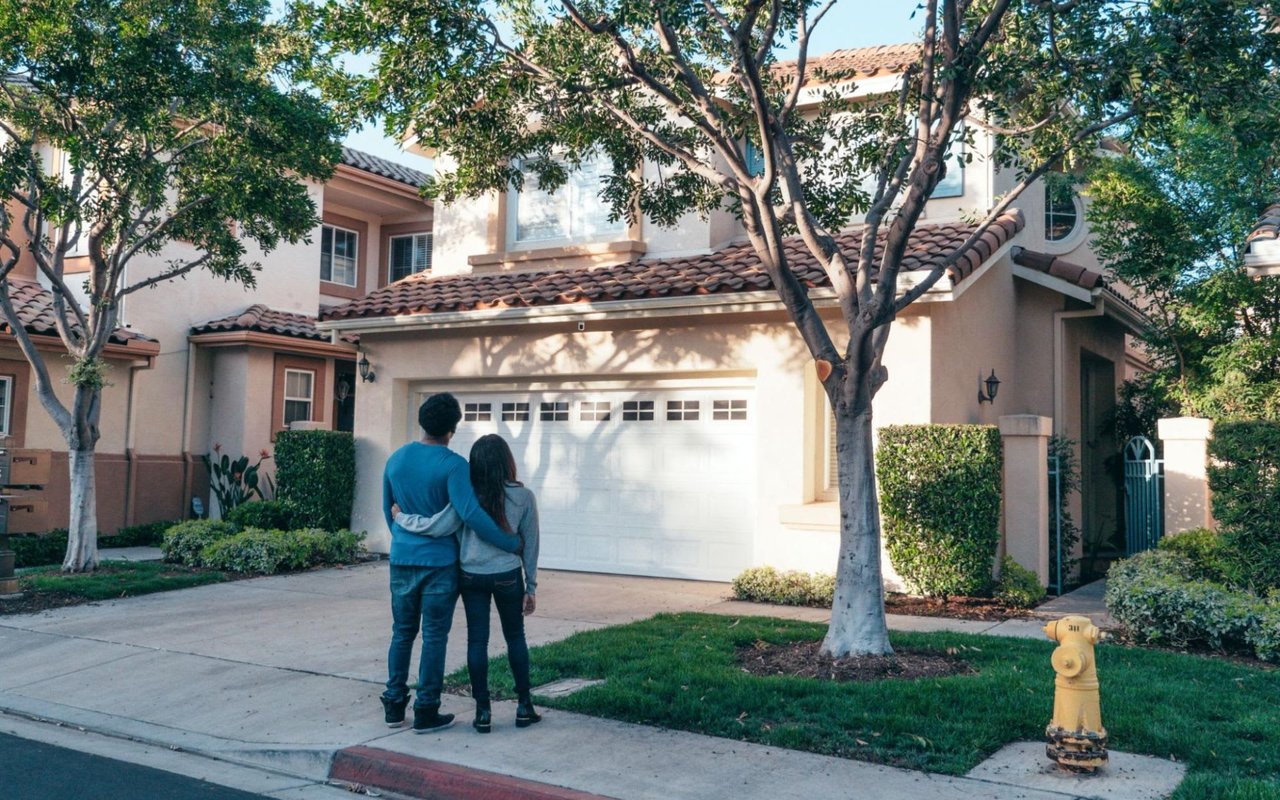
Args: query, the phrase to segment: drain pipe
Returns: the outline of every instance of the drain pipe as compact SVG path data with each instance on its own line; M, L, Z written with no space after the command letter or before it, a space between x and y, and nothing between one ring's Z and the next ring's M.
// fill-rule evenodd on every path
M1073 311L1054 311L1054 365L1053 369L1054 405L1053 427L1055 435L1063 435L1063 415L1065 407L1065 363L1065 325L1067 320L1104 316L1105 312L1103 297L1099 293L1094 295L1094 306L1089 309Z

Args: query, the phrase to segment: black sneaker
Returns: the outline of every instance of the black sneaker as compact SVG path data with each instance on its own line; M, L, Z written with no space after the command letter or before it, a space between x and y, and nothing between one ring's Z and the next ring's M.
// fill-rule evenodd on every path
M384 708L384 718L388 727L395 728L401 727L404 723L406 714L406 707L408 703L408 698L398 701L391 701L384 697L380 698Z
M540 721L541 717L536 711L533 705L530 697L521 697L518 702L516 716L516 725L521 728L530 726Z
M438 706L414 707L414 714L413 733L422 734L442 731L452 726L454 722L454 714L440 714Z
M491 709L488 707L477 707L473 724L473 726L478 733L486 734L491 732Z

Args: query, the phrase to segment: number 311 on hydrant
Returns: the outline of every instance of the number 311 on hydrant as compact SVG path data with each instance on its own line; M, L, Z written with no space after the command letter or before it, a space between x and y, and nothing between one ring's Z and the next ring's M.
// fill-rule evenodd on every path
M1044 630L1049 639L1058 643L1050 659L1056 673L1053 718L1046 729L1047 755L1062 767L1076 772L1092 772L1107 763L1107 733L1102 724L1094 645L1105 638L1105 634L1084 616L1070 616L1045 624Z

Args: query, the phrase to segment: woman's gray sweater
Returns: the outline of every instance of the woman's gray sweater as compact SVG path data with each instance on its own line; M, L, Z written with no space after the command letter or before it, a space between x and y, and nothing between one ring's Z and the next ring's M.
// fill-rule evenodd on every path
M450 504L434 516L399 513L395 518L396 524L406 531L432 537L455 535L459 537L461 569L472 574L495 574L523 567L527 594L535 594L539 536L539 525L534 493L521 485L508 483L505 488L505 509L509 526L520 536L523 543L522 556L508 553L486 543L473 531L463 525L459 516Z

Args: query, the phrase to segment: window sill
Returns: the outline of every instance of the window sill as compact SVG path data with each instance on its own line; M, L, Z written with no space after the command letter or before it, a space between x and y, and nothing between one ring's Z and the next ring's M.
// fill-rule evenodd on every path
M365 295L358 286L353 286L345 284L328 281L321 279L320 284L320 294L348 299L359 299Z
M834 501L821 501L797 505L782 505L778 507L779 522L789 528L835 532L839 530L840 516L839 503Z
M618 254L633 256L642 255L648 249L644 241L631 239L613 241L570 244L495 252L468 256L468 264L474 267L486 267L516 265L543 260L579 256L609 255Z

